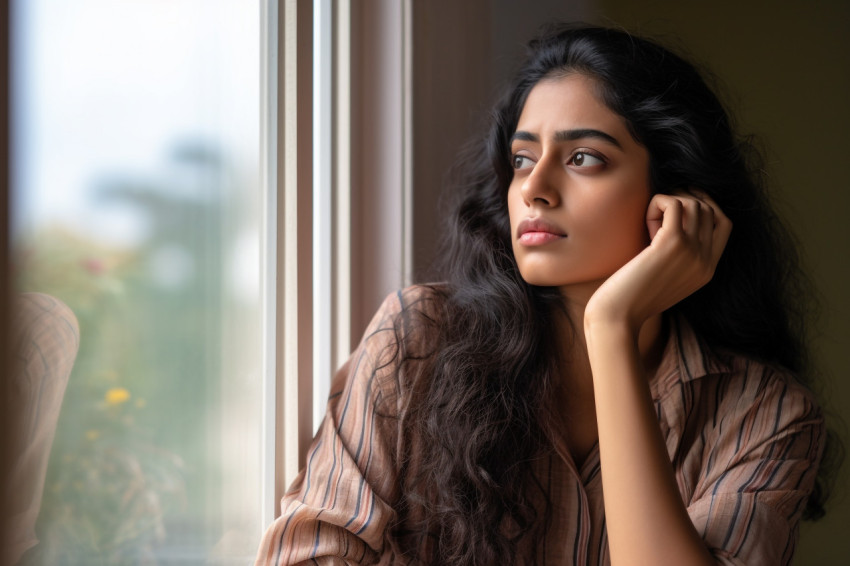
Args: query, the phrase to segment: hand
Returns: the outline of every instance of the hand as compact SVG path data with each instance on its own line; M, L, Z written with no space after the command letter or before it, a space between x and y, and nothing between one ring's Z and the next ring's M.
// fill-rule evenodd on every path
M636 334L647 319L673 306L699 289L711 280L732 229L732 223L708 196L696 191L666 195L655 195L650 202L646 217L651 244L606 280L592 296L585 309L585 326L594 321L625 322Z

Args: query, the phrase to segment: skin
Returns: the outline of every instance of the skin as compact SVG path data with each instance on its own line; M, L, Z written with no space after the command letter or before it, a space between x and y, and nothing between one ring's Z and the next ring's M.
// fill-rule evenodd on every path
M613 565L716 564L686 514L653 408L648 378L657 366L665 338L660 314L705 285L712 277L731 230L731 223L707 195L692 190L672 195L652 195L649 182L649 156L645 148L632 138L622 118L606 107L596 95L593 80L580 74L540 81L528 95L511 148L515 173L507 195L514 252L523 279L535 285L558 286L568 308L559 330L567 353L562 371L562 406L569 449L579 464L598 440L609 545Z

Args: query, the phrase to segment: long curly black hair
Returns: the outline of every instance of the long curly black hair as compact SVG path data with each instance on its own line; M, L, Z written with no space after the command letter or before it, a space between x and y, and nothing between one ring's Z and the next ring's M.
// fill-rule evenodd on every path
M652 191L662 194L693 186L709 194L735 225L712 281L672 309L683 315L706 344L788 368L806 385L812 376L806 341L807 310L813 297L798 259L795 241L772 209L764 184L760 157L748 140L736 137L725 109L694 66L660 45L617 29L558 24L530 43L526 62L494 111L487 138L475 141L456 170L461 174L450 188L453 211L446 229L439 274L445 283L433 288L441 298L441 315L413 322L436 325L426 370L415 384L402 424L408 441L400 457L404 481L395 538L399 553L415 549L411 560L439 564L512 564L520 539L540 537L550 517L531 502L547 495L536 483L527 463L541 456L552 443L547 432L553 415L547 400L552 398L559 353L553 340L552 317L563 307L557 290L529 285L521 278L512 252L506 196L513 172L510 162L510 141L529 91L543 78L579 73L594 78L600 98L626 122L633 137L648 149ZM808 519L821 516L829 484L825 468L805 511Z

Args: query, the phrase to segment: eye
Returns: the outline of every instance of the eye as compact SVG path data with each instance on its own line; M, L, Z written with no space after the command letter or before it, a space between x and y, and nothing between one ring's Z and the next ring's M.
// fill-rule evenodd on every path
M578 167L590 167L600 165L604 165L605 161L600 157L585 151L578 151L571 156L568 164Z
M533 160L529 157L517 154L514 154L511 159L512 167L516 170L524 169L533 165Z

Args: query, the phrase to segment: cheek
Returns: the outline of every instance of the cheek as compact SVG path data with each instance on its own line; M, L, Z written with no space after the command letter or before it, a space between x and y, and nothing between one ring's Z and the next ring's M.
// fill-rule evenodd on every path
M649 200L639 191L606 191L590 190L585 193L581 199L575 199L569 207L571 215L578 221L585 224L589 222L596 224L616 221L633 222L636 218L641 219L645 216Z
M571 211L573 225L577 232L599 243L606 243L614 253L634 253L649 243L645 217L650 198L648 190L637 190L631 188L626 190L594 191L579 202L574 202Z
M620 207L614 210L616 217L613 219L621 228L625 245L631 246L633 250L639 250L648 245L649 241L648 231L646 223L646 213L650 198L648 193L636 192L636 194L632 194L630 199L621 203Z

